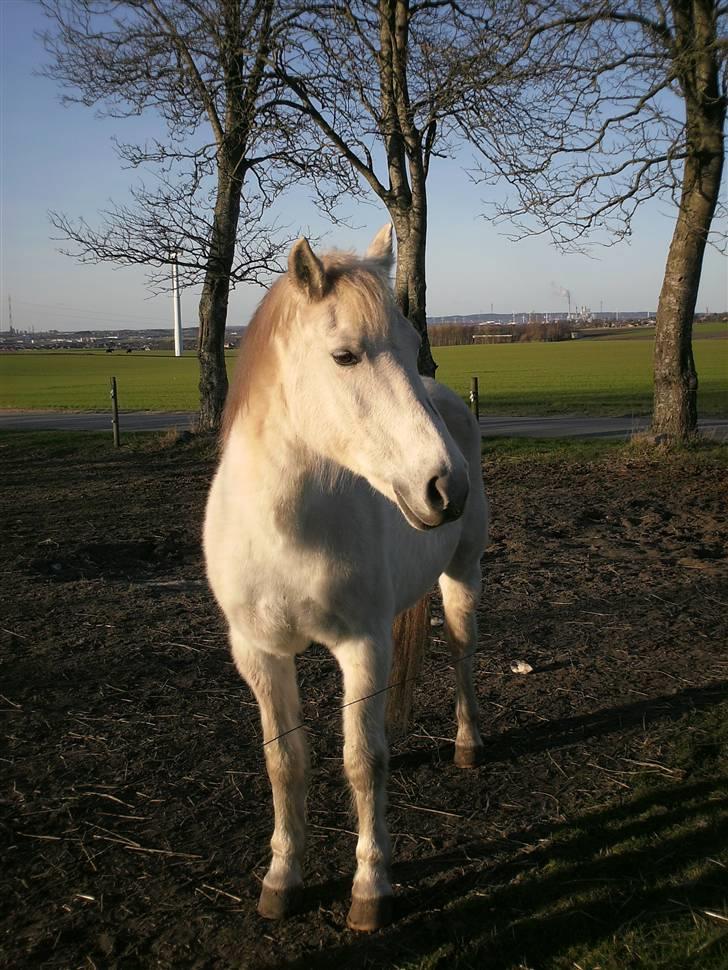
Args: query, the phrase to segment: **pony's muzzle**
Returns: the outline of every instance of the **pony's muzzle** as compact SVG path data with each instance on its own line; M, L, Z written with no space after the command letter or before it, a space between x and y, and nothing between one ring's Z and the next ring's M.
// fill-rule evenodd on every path
M457 475L449 473L443 475L433 476L428 483L426 492L428 506L432 513L441 516L441 523L457 520L463 513L469 492L469 481L467 475Z
M449 473L434 475L429 479L423 496L415 496L412 489L397 485L392 485L400 510L410 525L420 530L429 530L458 519L463 513L469 492L469 482L467 474L460 475Z

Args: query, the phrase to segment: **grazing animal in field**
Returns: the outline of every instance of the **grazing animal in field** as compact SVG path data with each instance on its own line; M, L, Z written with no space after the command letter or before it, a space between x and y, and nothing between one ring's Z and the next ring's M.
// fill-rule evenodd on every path
M280 918L293 910L302 882L308 753L300 716L294 657L314 642L324 644L337 659L343 674L344 763L358 815L357 865L347 925L356 930L373 931L391 919L390 849L385 817L385 793L388 762L385 710L394 657L405 670L413 641L393 645L393 623L398 615L415 608L437 580L442 591L446 634L456 669L456 766L471 767L480 762L482 747L472 675L472 656L476 641L475 609L481 586L480 560L487 538L487 506L482 483L479 427L457 395L417 373L418 335L395 304L389 280L393 257L390 225L376 235L364 258L337 252L318 257L303 238L290 251L288 269L262 301L249 327L224 414L222 455L207 501L204 540L208 578L228 622L233 659L258 700L275 814L271 865L264 879L258 909L265 918Z

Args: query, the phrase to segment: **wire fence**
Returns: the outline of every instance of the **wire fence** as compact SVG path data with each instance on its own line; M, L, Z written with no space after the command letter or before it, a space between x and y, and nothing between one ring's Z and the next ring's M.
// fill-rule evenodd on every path
M350 707L395 689L447 670L452 671L457 664L462 663L474 657L478 652L478 648L475 649L459 657L454 657L447 663L392 683L378 690L315 715L311 720L318 721L339 713ZM263 742L263 748L297 731L308 727L307 723L303 722Z

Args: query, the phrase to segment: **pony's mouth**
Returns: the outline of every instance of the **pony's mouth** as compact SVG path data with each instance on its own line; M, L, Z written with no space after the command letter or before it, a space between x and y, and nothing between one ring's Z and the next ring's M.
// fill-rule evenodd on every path
M435 522L428 522L422 519L411 507L407 502L399 489L393 485L393 489L397 502L399 508L407 522L414 528L420 531L428 531L433 529L440 525L442 520Z

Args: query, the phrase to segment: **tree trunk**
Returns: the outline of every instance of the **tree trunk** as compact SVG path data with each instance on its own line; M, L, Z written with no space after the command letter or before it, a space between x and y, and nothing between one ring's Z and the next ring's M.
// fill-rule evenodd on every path
M665 435L674 440L684 440L697 429L697 399L698 379L692 351L692 327L705 247L719 191L723 156L721 147L719 154L707 160L690 158L686 160L683 189L679 213L669 252L657 310L654 355L654 394L652 430L655 435Z
M380 97L384 139L390 183L389 191L379 193L391 215L397 239L397 262L395 282L395 295L401 311L411 322L421 338L417 369L422 375L435 377L436 365L432 357L427 330L425 295L426 289L426 242L427 220L426 165L423 153L422 135L415 126L409 98L407 79L408 58L409 0L379 0L379 33L380 41L379 64Z
M698 380L692 349L692 328L705 248L719 194L723 167L726 102L720 92L715 45L715 24L712 0L698 0L692 3L681 0L674 5L678 44L676 63L686 107L686 155L679 212L670 247L657 310L654 355L654 390L652 432L673 441L684 441L697 430L697 398Z
M199 389L200 397L198 428L202 431L216 431L219 427L228 387L224 350L231 268L234 258L243 178L230 175L226 167L221 163L218 173L218 184L209 257L199 307L199 329L198 352L200 371Z
M420 336L421 342L418 357L418 370L423 376L435 377L437 365L433 359L427 329L426 306L426 203L417 207L411 206L406 215L400 214L393 218L397 240L397 263L395 281L395 293L398 304L402 312L410 321Z

